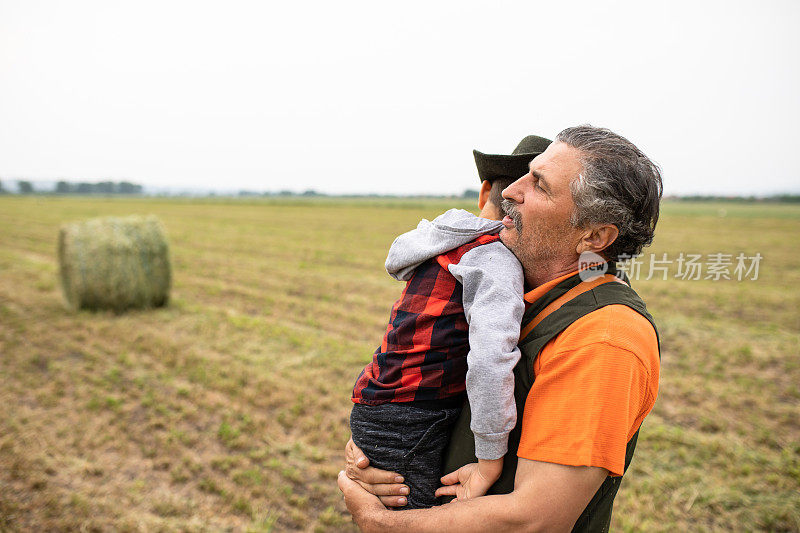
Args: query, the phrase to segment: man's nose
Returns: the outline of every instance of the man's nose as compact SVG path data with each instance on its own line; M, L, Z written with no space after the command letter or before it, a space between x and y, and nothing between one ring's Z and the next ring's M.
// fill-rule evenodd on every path
M501 193L502 197L516 203L522 203L522 183L527 175L520 178L505 188Z

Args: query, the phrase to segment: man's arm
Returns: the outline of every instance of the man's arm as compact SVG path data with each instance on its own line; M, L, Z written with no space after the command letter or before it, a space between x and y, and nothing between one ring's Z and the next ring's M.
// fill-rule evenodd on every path
M536 531L569 531L607 476L609 471L596 467L579 467L527 460L520 457L517 469L514 492L506 495L492 495L464 501L456 501L442 506L418 510L392 511L385 508L379 500L341 472L338 481L348 508L359 527L366 532L400 531L425 532ZM445 494L450 487L439 489L438 494Z

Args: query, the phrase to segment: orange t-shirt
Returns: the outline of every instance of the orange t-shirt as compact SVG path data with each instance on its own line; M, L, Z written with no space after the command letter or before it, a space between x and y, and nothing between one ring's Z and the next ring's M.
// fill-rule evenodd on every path
M652 408L657 395L660 369L657 338L652 325L642 315L625 305L608 305L578 319L544 346L534 363L535 380L525 403L518 456L527 459L576 466L595 466L607 469L612 476L623 475L626 446ZM545 284L526 294L526 300L532 303L569 274Z

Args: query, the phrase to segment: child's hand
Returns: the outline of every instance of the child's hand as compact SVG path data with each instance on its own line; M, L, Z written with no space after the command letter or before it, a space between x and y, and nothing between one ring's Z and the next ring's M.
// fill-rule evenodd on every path
M435 496L453 495L460 500L466 500L484 495L499 477L502 471L503 458L493 460L481 460L477 463L470 463L442 477L441 481L444 486L437 489Z

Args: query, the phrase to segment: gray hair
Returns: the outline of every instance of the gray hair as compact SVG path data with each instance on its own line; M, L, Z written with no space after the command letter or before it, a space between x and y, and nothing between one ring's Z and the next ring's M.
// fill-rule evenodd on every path
M612 224L618 228L619 236L603 253L607 259L614 261L621 260L640 253L643 247L652 243L656 224L659 216L659 206L662 193L662 182L660 168L627 139L607 129L582 125L565 129L558 134L556 141L570 145L581 152L582 173L570 183L575 208L570 221L575 227L584 227L594 224Z

